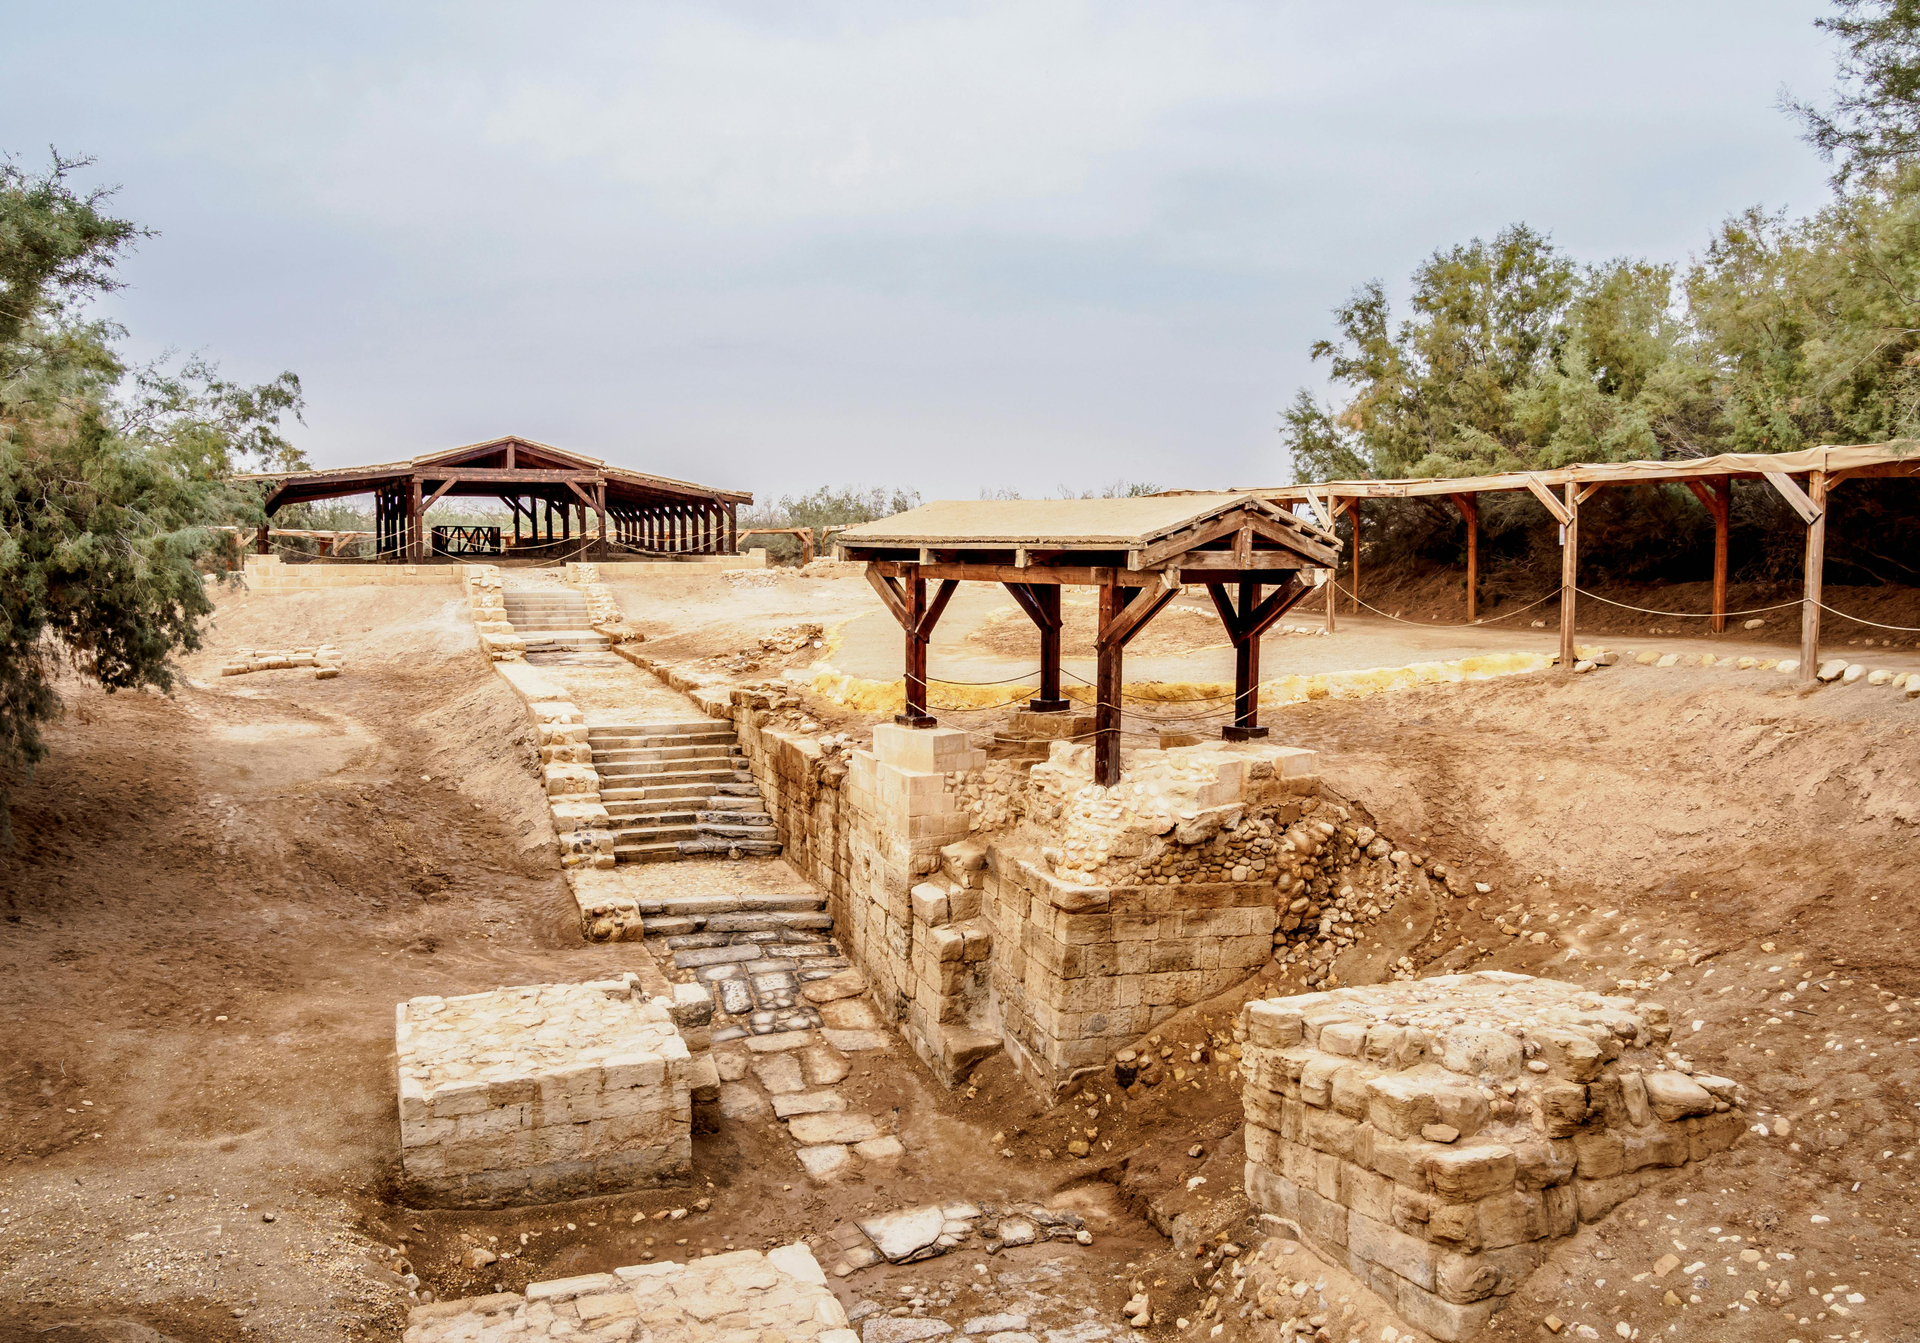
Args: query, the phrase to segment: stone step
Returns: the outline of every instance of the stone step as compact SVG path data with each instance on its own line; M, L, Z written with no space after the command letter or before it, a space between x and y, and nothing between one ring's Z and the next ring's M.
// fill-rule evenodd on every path
M641 897L636 900L638 912L644 915L706 915L748 912L816 912L825 909L825 896L813 893L740 893L731 895L696 895Z
M639 774L624 776L632 782L610 784L604 779L600 793L602 801L635 799L656 796L655 789L666 787L693 786L703 791L727 788L752 789L751 775L729 770L703 770L652 774Z
M720 800L716 790L723 786L741 787L695 781L681 784L656 784L639 788L601 789L602 801L647 803L657 808L670 808L676 805L692 810L700 809L712 801ZM736 798L730 800L758 802L756 798Z
M698 830L692 823L685 824L623 825L610 827L616 838L616 854L622 844L647 844L670 840L691 839L697 836Z
M730 810L726 811L699 811L695 813L695 822L701 829L721 833L732 833L735 829L756 830L772 830L775 826L774 819L763 810L752 811Z
M595 763L622 764L720 759L729 759L743 754L735 744L729 741L681 745L624 748L604 748L590 739L589 743Z
M676 841L616 844L614 850L616 862L648 863L680 860L683 856Z
M707 837L666 842L616 843L614 851L616 862L648 862L675 861L688 857L706 854L726 854L735 850L746 856L778 856L782 847L777 840L747 840L718 837Z
M641 734L610 734L590 729L587 740L595 749L612 751L724 744L731 745L738 739L731 729L717 728L711 731L697 732Z
M602 803L610 817L640 821L658 821L681 816L689 825L709 817L719 824L734 823L771 826L774 822L755 799L717 799L695 798L644 799L607 802L603 794ZM709 809L706 804L715 800L740 803L744 805L720 809Z
M596 770L605 779L622 779L688 782L696 778L732 779L747 772L734 764L731 757L717 756L683 760L595 763ZM642 786L637 782L627 786Z
M703 719L699 720L636 723L588 723L589 739L603 735L622 736L634 735L643 736L659 734L677 735L713 731L733 732L731 725L719 720Z

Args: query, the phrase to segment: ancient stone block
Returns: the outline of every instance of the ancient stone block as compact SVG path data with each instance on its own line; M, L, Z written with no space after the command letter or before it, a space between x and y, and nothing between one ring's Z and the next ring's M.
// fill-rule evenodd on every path
M683 1179L690 1168L693 1061L664 1004L633 993L627 980L585 984L533 986L448 998L417 998L397 1011L403 1181L411 1197L428 1206L473 1207L608 1192Z
M1256 1208L1289 1220L1322 1252L1338 1257L1411 1323L1446 1341L1469 1337L1544 1258L1552 1244L1639 1191L1642 1170L1702 1159L1736 1142L1746 1127L1734 1081L1672 1072L1655 1049L1672 1035L1664 1007L1521 975L1482 972L1248 1003L1241 1016L1248 1160L1243 1188Z

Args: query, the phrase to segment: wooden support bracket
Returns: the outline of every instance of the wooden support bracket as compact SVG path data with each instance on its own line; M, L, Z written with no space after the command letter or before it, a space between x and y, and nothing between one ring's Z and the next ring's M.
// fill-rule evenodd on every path
M1790 476L1775 472L1766 472L1764 477L1786 500L1801 517L1804 522L1810 525L1818 521L1823 511L1799 486Z
M1548 489L1537 481L1532 474L1528 474L1524 482L1526 487L1542 504L1561 526L1566 526L1572 523L1573 515Z

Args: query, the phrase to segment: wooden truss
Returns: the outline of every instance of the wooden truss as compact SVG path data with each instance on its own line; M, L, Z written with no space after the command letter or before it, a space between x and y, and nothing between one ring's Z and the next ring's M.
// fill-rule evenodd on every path
M915 513L851 529L837 539L839 558L866 561L868 579L905 634L905 708L895 721L919 728L936 724L927 706L927 655L933 629L961 581L999 583L1034 624L1040 637L1040 693L1027 707L1036 712L1065 712L1071 704L1061 691L1061 588L1072 584L1098 590L1095 696L1095 781L1109 786L1119 781L1123 650L1188 583L1207 586L1236 649L1235 720L1222 734L1235 741L1265 734L1258 725L1259 637L1313 588L1301 572L1336 564L1338 543L1331 532L1261 501L1240 496L1195 496L1194 517L1131 539L1073 531L1012 544L1007 536L955 536L951 514L963 505L944 505L946 525L938 533L915 534Z

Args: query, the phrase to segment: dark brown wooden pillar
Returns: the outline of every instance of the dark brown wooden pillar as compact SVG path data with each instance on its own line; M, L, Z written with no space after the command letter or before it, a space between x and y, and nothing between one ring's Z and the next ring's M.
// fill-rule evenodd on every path
M1036 712L1062 712L1071 706L1061 694L1060 586L1056 584L1003 582L1003 586L1035 625L1040 635L1040 696L1029 701L1028 708Z
M1235 722L1223 729L1222 736L1229 740L1245 740L1268 735L1268 729L1258 726L1258 693L1260 677L1260 635L1249 631L1254 610L1258 603L1260 584L1243 580L1239 585L1238 606L1241 628L1234 638L1235 660Z
M1466 569L1466 620L1470 623L1477 621L1477 545L1478 541L1477 502L1472 494L1463 493L1450 496L1466 522Z
M1094 782L1102 787L1118 784L1121 774L1121 744L1123 668L1123 641L1110 637L1125 603L1125 591L1118 584L1109 583L1099 586L1098 631L1095 696Z
M422 482L420 476L411 477L407 499L407 525L409 540L410 558L416 563L426 558L424 539L424 520L422 504Z
M905 657L905 711L896 716L896 722L915 728L933 727L937 722L927 711L926 683L928 638L923 635L920 628L926 610L926 580L916 577L904 581L905 612L904 629L906 638Z

